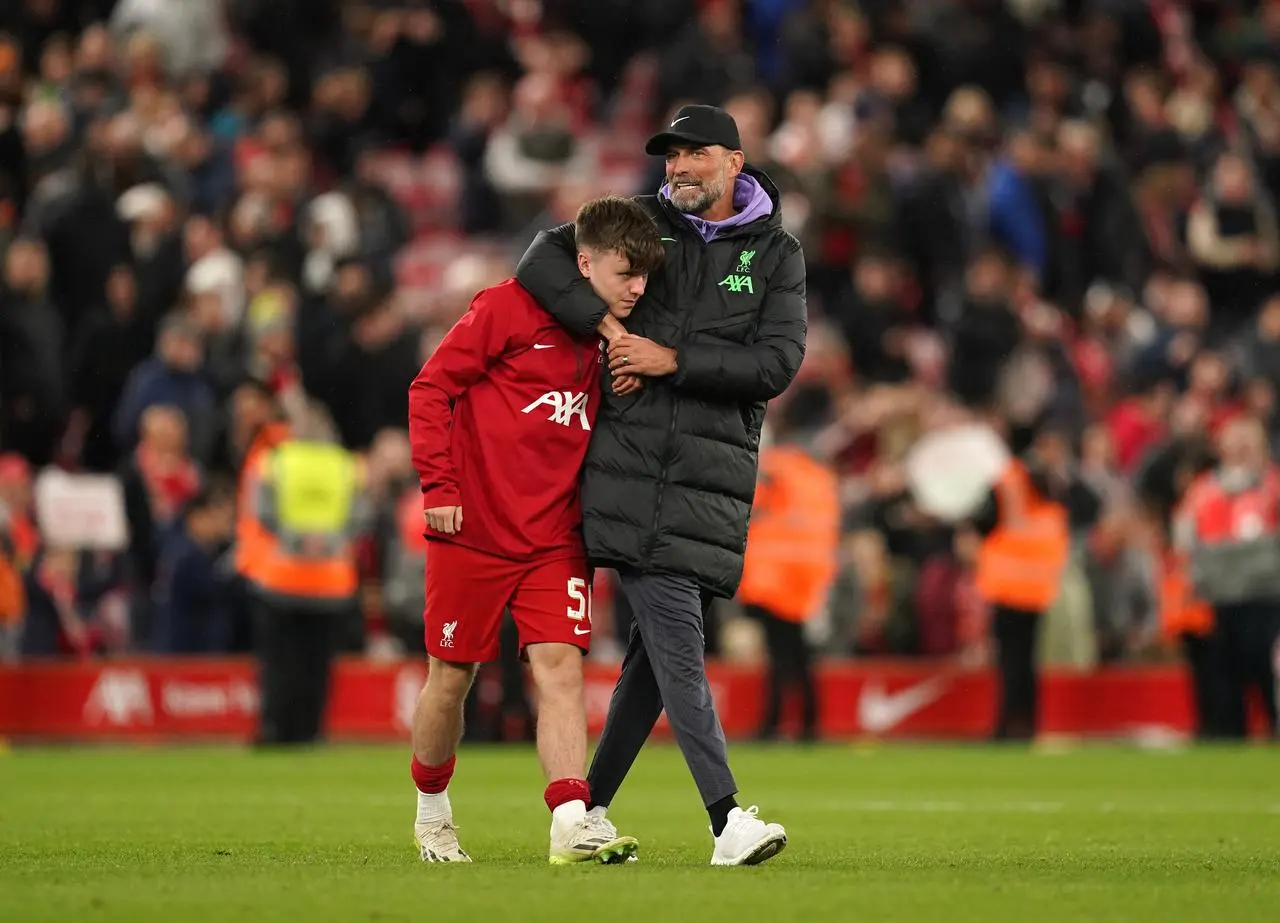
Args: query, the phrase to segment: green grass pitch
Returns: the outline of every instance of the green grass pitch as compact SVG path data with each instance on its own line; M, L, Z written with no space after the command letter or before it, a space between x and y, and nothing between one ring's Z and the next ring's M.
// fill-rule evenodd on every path
M413 793L405 748L329 748L307 753L259 753L236 749L39 749L0 754L0 921L312 922L321 921L642 921L722 923L765 921L927 921L995 923L1209 921L1228 923L1280 920L1280 749L1262 747L1159 752L1096 746L1055 753L997 748L827 746L810 748L736 746L732 750L744 804L759 803L764 817L786 824L791 844L776 860L757 868L711 868L707 822L677 749L654 745L644 753L614 806L614 820L641 841L641 862L619 867L549 867L546 862L548 820L535 753L526 748L464 748L450 794L471 866L424 866L412 846Z

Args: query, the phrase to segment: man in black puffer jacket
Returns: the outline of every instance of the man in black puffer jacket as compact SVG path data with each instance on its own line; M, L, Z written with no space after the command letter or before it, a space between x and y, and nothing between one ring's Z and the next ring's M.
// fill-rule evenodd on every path
M710 815L715 844L712 864L755 864L776 855L786 843L785 830L737 807L723 736L705 672L701 594L732 597L739 583L756 478L760 433L766 403L789 387L803 359L806 333L805 264L799 242L782 228L778 192L766 175L745 165L736 124L723 109L688 105L645 147L648 154L667 157L667 183L658 195L638 198L658 223L667 252L663 267L649 284L628 331L610 327L604 306L576 269L572 224L539 234L519 265L516 278L567 328L584 334L599 329L609 338L610 369L619 377L605 394L582 476L583 536L592 564L616 568L635 620L623 669L589 776L594 810L604 813L664 707ZM646 387L635 391L627 376L643 376Z

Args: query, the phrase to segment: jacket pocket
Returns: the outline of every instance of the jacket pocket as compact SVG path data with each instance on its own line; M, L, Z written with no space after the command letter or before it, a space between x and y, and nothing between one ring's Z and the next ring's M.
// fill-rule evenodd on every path
M748 310L736 312L732 315L696 322L693 326L691 332L697 334L707 334L721 339L739 342L745 342L750 339L758 321L758 309L754 307Z

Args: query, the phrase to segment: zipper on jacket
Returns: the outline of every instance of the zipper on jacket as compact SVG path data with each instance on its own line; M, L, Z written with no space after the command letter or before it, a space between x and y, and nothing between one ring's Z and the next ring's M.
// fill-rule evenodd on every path
M673 392L671 419L663 448L662 465L660 470L653 522L648 540L642 554L642 560L647 563L656 548L661 520L661 505L669 471L673 443L678 425L679 397ZM709 244L697 234L699 248L697 266L694 276L694 286L695 298L700 297L701 289L705 275L705 267ZM687 335L693 313L691 310L678 331L677 343L682 342ZM692 229L682 228L687 233Z

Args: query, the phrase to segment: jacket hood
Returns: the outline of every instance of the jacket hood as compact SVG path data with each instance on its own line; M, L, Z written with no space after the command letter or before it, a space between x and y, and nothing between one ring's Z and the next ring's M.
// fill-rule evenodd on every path
M664 183L659 192L659 199L665 207L686 221L708 242L714 239L733 236L747 228L757 228L761 224L767 227L781 226L781 197L778 189L765 172L746 164L736 181L734 197L736 206L740 209L735 215L722 221L712 222L682 212L671 203L669 184Z

